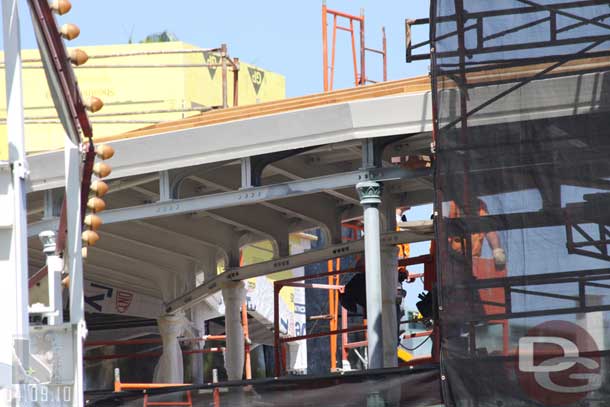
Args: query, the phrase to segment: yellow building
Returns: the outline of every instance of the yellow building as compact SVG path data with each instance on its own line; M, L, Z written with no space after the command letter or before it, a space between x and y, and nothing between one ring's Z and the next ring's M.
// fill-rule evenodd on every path
M101 111L90 115L95 136L110 136L160 122L191 116L211 108L222 106L223 99L222 72L221 61L219 52L201 50L195 46L181 42L165 42L161 43L132 44L81 47L89 56L89 61L80 67L74 67L83 98L96 95L106 104ZM30 153L59 148L63 145L63 132L54 109L49 89L40 63L38 49L22 51L24 93L26 148ZM239 106L285 98L285 80L283 76L240 61L238 93ZM0 139L6 146L6 107L5 84L3 79L0 83ZM233 66L227 62L227 101L229 106L233 106Z

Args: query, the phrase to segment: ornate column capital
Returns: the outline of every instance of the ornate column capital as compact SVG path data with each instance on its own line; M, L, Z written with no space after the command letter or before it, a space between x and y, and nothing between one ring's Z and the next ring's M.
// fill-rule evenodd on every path
M381 203L381 196L383 188L382 184L374 181L365 181L363 182L359 182L356 186L357 191L359 195L361 205L377 205Z

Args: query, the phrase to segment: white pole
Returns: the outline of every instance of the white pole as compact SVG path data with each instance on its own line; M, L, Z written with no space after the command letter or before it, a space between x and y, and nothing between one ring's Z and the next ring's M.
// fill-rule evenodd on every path
M43 246L43 251L46 256L48 288L49 302L49 307L53 313L48 318L48 325L58 325L63 323L63 307L62 296L61 277L64 267L63 259L56 254L56 236L55 231L44 231L39 234L39 238Z
M365 269L366 291L367 319L368 363L368 369L383 368L383 346L382 313L381 265L379 203L381 203L381 197L382 185L376 182L368 181L358 183L356 187L364 210Z
M73 356L74 364L73 404L80 406L84 405L83 382L83 342L87 333L84 316L83 275L81 229L81 201L80 197L81 173L81 157L79 146L73 143L71 139L66 134L65 141L66 207L67 216L66 221L67 227L66 246L64 252L64 258L69 272L69 296L70 322L75 329Z
M24 137L24 124L22 87L19 20L17 0L3 0L2 4L3 22L3 35L5 62L7 109L7 127L9 150L9 162L12 168L12 191L14 199L13 250L13 266L8 272L12 274L12 279L7 283L13 291L11 297L15 301L3 309L3 313L13 320L9 329L13 332L13 347L22 365L27 368L29 360L28 277L26 201L26 180L28 176Z
M398 281L397 264L397 255L398 249L394 246L384 246L381 250L381 262L382 266L381 273L382 311L383 318L382 322L383 342L383 367L389 368L398 366L397 350L398 342L397 309L396 305Z

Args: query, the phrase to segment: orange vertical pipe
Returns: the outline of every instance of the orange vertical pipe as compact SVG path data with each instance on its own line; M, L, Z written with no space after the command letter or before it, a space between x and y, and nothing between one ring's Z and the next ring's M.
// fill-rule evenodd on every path
M214 407L220 407L220 392L219 388L214 388L213 393L213 399Z
M359 82L358 72L357 59L355 41L355 34L354 29L353 20L350 19L350 25L351 41L352 49L353 65L355 81L355 86L358 86Z
M361 9L360 12L360 59L361 59L360 64L360 85L366 85L365 58L366 51L365 40L365 26L364 9Z
M247 380L252 379L251 368L250 342L248 325L247 304L245 300L242 306L241 312L242 320L242 325L244 337L245 364L245 375ZM244 264L244 259L242 250L240 250L240 258L239 263L241 268Z
M335 15L333 19L333 27L332 40L331 59L330 76L330 80L329 91L333 89L334 82L334 78L335 56L336 39L337 21L337 16Z
M328 290L329 302L329 313L331 316L329 323L331 332L332 331L336 330L335 321L336 321L335 308L335 290ZM337 366L336 356L337 348L336 335L329 335L330 347L330 367L331 371L335 371ZM334 263L332 258L328 262L328 271L330 272L334 271ZM334 276L330 275L332 276L328 276L328 282L330 285L334 284Z
M387 44L385 27L382 27L382 39L383 59L383 80L387 82Z
M322 28L323 50L323 84L325 92L329 90L329 80L328 75L329 71L328 62L328 44L327 21L327 8L326 3L327 2L323 1L322 6Z

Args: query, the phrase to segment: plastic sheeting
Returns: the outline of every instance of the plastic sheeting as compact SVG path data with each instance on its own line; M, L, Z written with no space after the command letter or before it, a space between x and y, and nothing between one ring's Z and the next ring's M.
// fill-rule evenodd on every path
M306 406L345 407L377 406L392 407L420 407L440 405L440 377L437 366L424 366L420 367L388 369L319 376L299 376L236 382L220 383L220 405L234 407L267 406L297 407ZM87 394L88 406L139 406L142 402L142 395L135 392L113 395L108 392L93 392ZM212 395L210 391L215 385L192 386L193 406L205 406L212 405ZM164 401L173 400L184 400L184 392L174 390L171 397L167 393L162 396ZM156 394L164 394L168 390L149 390L150 402L157 399Z
M437 153L435 165L439 288L439 305L442 337L441 354L446 404L462 406L530 406L605 405L610 397L610 340L610 132L610 10L606 1L437 0L432 2L431 35L436 56L432 61Z
M243 378L243 370L245 353L244 352L244 336L241 315L241 308L246 298L246 291L244 282L240 281L222 288L222 293L225 306L225 327L226 341L225 366L229 379L236 380Z
M190 322L182 313L178 313L180 314L163 316L158 319L158 324L159 330L163 343L163 352L155 368L153 378L153 382L158 383L183 383L183 361L181 348L177 338L182 335L188 329Z

